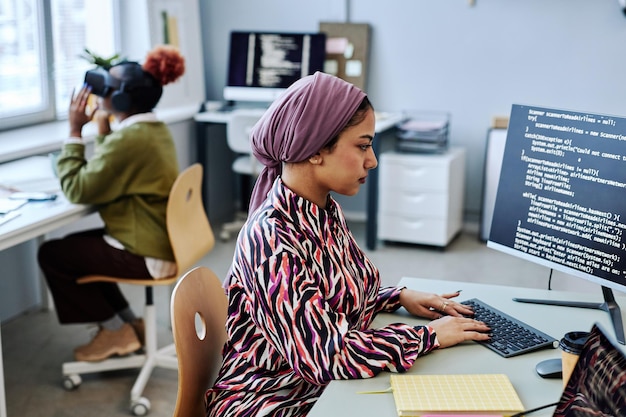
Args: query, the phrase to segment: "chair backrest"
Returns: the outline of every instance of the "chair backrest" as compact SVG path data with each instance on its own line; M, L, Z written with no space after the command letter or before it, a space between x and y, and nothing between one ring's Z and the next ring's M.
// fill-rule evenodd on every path
M178 275L182 275L207 253L213 248L215 241L214 235L207 216L202 199L201 189L202 185L203 171L202 165L196 163L187 168L179 174L171 189L167 207L167 228L177 265Z
M232 164L233 171L239 174L249 175L256 178L262 170L263 166L252 153L250 133L253 127L264 113L264 109L235 109L232 113L227 124L227 142L231 150L239 155Z
M124 278L101 275L87 275L76 281L81 284L95 282L113 282L147 286L159 285L163 286L172 284L213 248L215 240L213 231L204 208L201 191L203 175L203 166L197 163L188 167L179 174L170 191L166 212L166 226L177 266L177 272L175 276L154 280L147 280L143 278Z
M227 142L230 149L237 153L248 154L252 153L250 142L250 132L252 128L265 112L261 109L236 109L231 112L226 128L226 132Z
M205 267L196 267L185 274L178 282L173 291L171 301L171 318L174 340L178 361L178 388L174 417L202 417L206 416L204 397L206 391L215 379L221 363L222 349L227 337L225 329L227 314L227 299L219 279L213 271Z
M260 109L235 109L232 113L227 124L227 142L230 149L238 155L232 165L233 171L239 174L249 175L256 178L262 170L263 166L252 153L250 133L253 127L263 114L264 110Z

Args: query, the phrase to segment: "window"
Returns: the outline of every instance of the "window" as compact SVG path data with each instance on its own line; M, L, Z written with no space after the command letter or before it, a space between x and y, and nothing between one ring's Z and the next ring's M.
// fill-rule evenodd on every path
M0 0L0 130L66 118L69 99L73 88L82 85L84 74L92 65L81 56L86 48L104 57L112 56L116 50L116 37L115 18L118 0Z

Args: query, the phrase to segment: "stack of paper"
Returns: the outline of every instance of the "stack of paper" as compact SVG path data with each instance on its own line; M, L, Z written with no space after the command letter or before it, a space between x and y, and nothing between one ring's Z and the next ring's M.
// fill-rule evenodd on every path
M4 197L0 197L0 215L5 214L9 212L17 209L21 207L26 204L28 200L24 199L15 199Z
M391 385L397 410L399 416L414 416L450 414L471 415L483 414L509 416L524 410L522 403L507 375L501 374L471 374L449 375L404 375L391 375Z

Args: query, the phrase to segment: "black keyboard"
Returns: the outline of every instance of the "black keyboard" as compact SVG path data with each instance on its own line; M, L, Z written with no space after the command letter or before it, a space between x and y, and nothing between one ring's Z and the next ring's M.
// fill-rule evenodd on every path
M558 348L558 341L552 337L519 320L500 311L478 299L474 298L460 303L472 307L475 313L474 318L487 324L491 329L492 338L487 341L476 341L495 352L504 357L510 357L519 355L544 348Z

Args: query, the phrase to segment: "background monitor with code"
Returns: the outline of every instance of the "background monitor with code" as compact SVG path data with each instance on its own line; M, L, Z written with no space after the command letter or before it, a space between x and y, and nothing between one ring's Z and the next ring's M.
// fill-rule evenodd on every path
M624 345L624 331L619 308L613 296L612 289L626 292L626 132L626 119L621 117L513 104L511 112L489 237L487 246L599 284L605 298L601 304L558 301L517 299L519 301L603 309L611 314L618 341Z
M326 53L326 35L322 33L279 33L232 31L230 41L228 76L227 84L224 89L224 99L231 101L271 102L281 93L293 83L303 77L323 70Z

